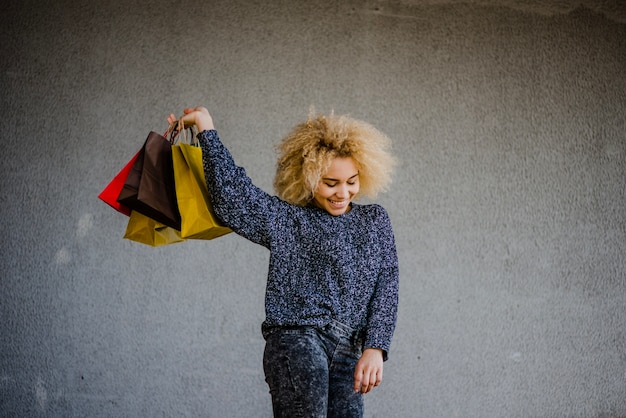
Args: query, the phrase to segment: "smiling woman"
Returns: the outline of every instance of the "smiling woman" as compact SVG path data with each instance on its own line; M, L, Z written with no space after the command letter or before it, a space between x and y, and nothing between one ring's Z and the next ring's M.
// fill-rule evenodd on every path
M276 417L310 416L339 417L363 417L363 395L382 383L384 362L387 358L396 323L398 298L398 262L393 232L387 212L379 204L357 205L352 202L361 192L373 196L388 185L394 159L387 151L389 139L367 123L340 116L319 116L299 125L281 142L275 184L279 197L272 196L255 186L242 167L238 167L218 136L207 108L185 109L180 125L198 127L206 180L216 215L236 233L271 250L265 301L266 318L261 327L266 342L263 365ZM177 120L172 114L168 120L172 124Z

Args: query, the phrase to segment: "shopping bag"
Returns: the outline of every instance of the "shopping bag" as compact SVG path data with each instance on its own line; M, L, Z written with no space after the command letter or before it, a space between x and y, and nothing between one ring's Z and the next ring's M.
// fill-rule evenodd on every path
M189 239L197 239L210 240L232 232L232 230L221 223L214 213L212 208L208 189L206 184L202 160L202 151L200 147L186 143L180 143L172 146L172 154L176 192L176 196L181 218L181 237Z
M102 191L97 197L119 212L130 217L131 209L125 205L117 201L127 178L133 166L139 155L138 151L131 159L113 179Z
M176 201L172 159L172 142L165 137L155 132L150 132L128 176L117 201L133 210L138 212L172 228L180 230L180 215Z
M181 236L179 231L156 221L141 213L133 210L130 215L124 237L126 239L155 247L186 241Z

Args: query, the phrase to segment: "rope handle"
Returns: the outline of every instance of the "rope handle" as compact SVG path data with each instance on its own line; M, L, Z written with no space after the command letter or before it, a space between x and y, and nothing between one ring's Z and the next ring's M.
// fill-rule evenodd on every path
M173 122L175 123L170 124L168 128L163 135L164 138L168 139L168 140L172 146L176 141L176 138L179 132L177 131L178 122Z
M177 123L180 127L181 128L177 131L183 133L183 138L180 143L183 143L195 146L199 146L199 142L197 138L197 133L194 133L194 127L192 126L188 127L190 128L185 129L184 123L181 117ZM190 137L188 140L187 135L187 129L189 132Z
M171 124L168 128L163 135L170 143L172 145L176 144L178 140L180 134L182 131L182 136L181 143L183 143L195 146L199 146L199 142L196 137L197 133L194 132L193 126L185 129L183 120L181 116L181 119ZM187 138L187 130L189 130L190 139ZM176 129L179 127L180 125L180 129Z

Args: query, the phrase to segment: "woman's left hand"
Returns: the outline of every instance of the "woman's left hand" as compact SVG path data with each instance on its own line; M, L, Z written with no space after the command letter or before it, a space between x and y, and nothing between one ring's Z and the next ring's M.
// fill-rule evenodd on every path
M374 387L379 386L382 381L383 373L383 354L381 349L373 348L368 348L363 351L363 353L356 366L354 376L354 392L360 392L364 394L370 392Z

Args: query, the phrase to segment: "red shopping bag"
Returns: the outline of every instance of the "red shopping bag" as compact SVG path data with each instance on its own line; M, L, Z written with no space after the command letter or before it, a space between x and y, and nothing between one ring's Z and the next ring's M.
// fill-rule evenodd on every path
M119 212L130 217L131 209L122 203L118 202L117 200L124 186L126 180L132 168L140 153L138 151L131 159L101 192L97 197Z

